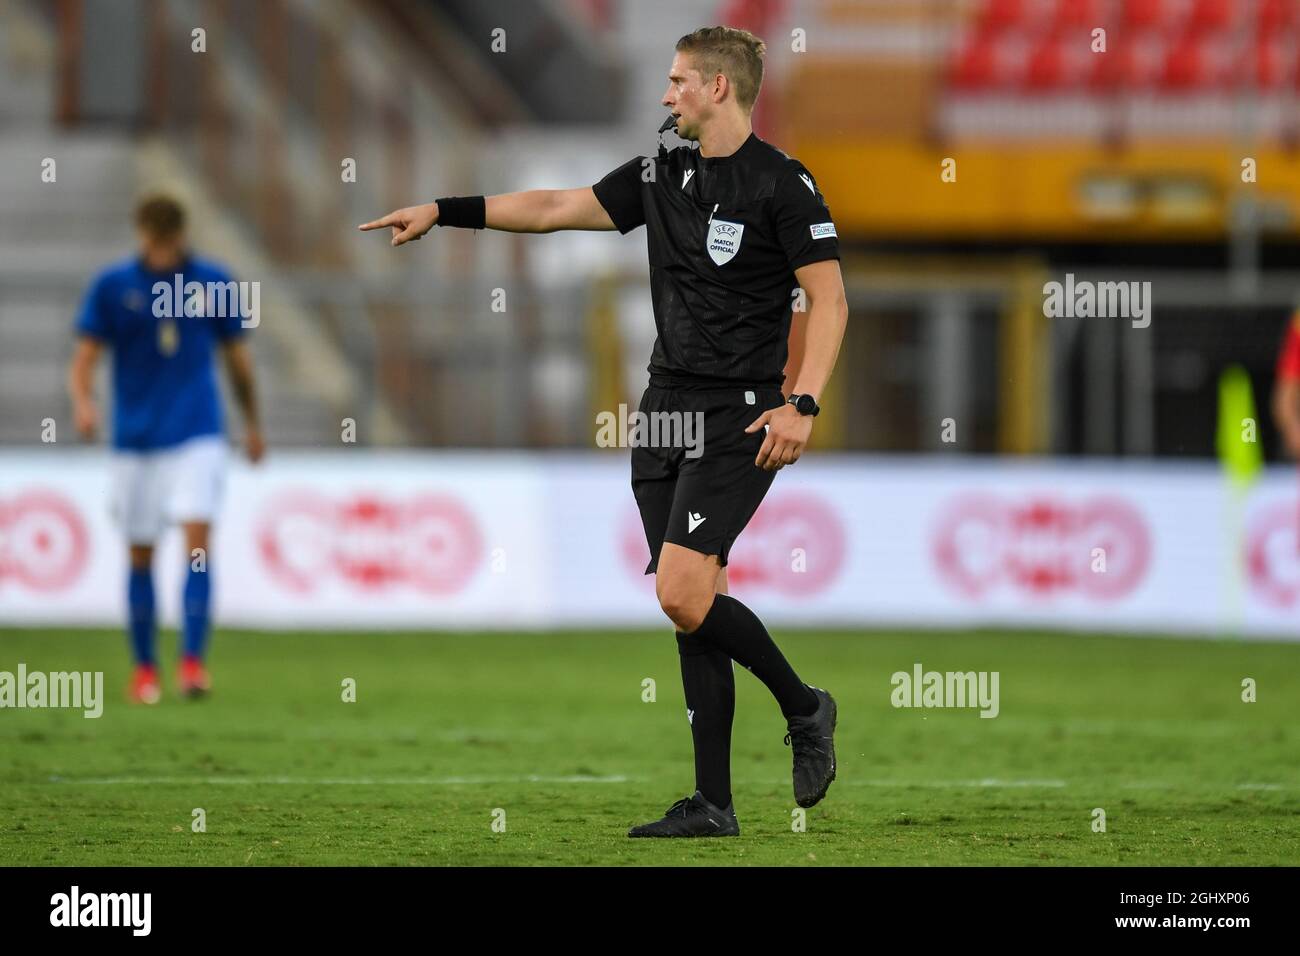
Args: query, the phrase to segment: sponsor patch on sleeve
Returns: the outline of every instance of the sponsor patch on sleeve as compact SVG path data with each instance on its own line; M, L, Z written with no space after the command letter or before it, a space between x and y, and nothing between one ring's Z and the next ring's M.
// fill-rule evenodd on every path
M811 236L814 240L825 238L837 238L836 228L833 222L824 222L826 223L813 224L810 226Z

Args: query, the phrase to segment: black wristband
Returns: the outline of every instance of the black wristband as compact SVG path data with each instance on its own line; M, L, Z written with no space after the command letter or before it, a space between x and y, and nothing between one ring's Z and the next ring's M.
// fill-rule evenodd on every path
M447 197L434 200L438 207L438 220L437 225L442 226L469 228L478 230L486 228L486 218L485 195L465 197Z

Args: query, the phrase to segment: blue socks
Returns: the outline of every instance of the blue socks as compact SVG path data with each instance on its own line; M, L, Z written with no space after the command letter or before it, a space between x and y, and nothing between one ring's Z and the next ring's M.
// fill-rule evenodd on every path
M138 569L133 567L130 571L128 582L128 606L129 630L133 654L138 665L155 665L155 600L151 568Z
M129 573L127 594L129 631L133 656L138 665L156 666L156 609L152 570L132 568ZM206 648L210 622L210 572L188 569L183 595L182 652L184 656L202 658Z
M209 632L210 610L210 569L198 572L190 566L183 594L183 656L188 657L203 658Z

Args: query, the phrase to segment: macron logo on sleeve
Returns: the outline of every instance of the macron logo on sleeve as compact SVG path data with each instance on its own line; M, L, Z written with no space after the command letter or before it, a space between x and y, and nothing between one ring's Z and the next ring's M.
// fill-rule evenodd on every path
M813 240L828 238L837 238L836 228L833 222L824 222L826 223L812 224L810 227L811 236Z
M684 171L681 187L684 190L686 186L694 172L694 169L688 169Z
M812 193L816 196L816 191L812 178L806 174L800 173L799 177Z

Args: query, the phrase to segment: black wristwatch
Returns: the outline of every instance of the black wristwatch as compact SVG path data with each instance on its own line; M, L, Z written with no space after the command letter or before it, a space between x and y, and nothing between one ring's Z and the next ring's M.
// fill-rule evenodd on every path
M792 394L787 401L787 403L793 405L801 415L810 416L816 416L820 413L820 408L813 396L806 394Z

